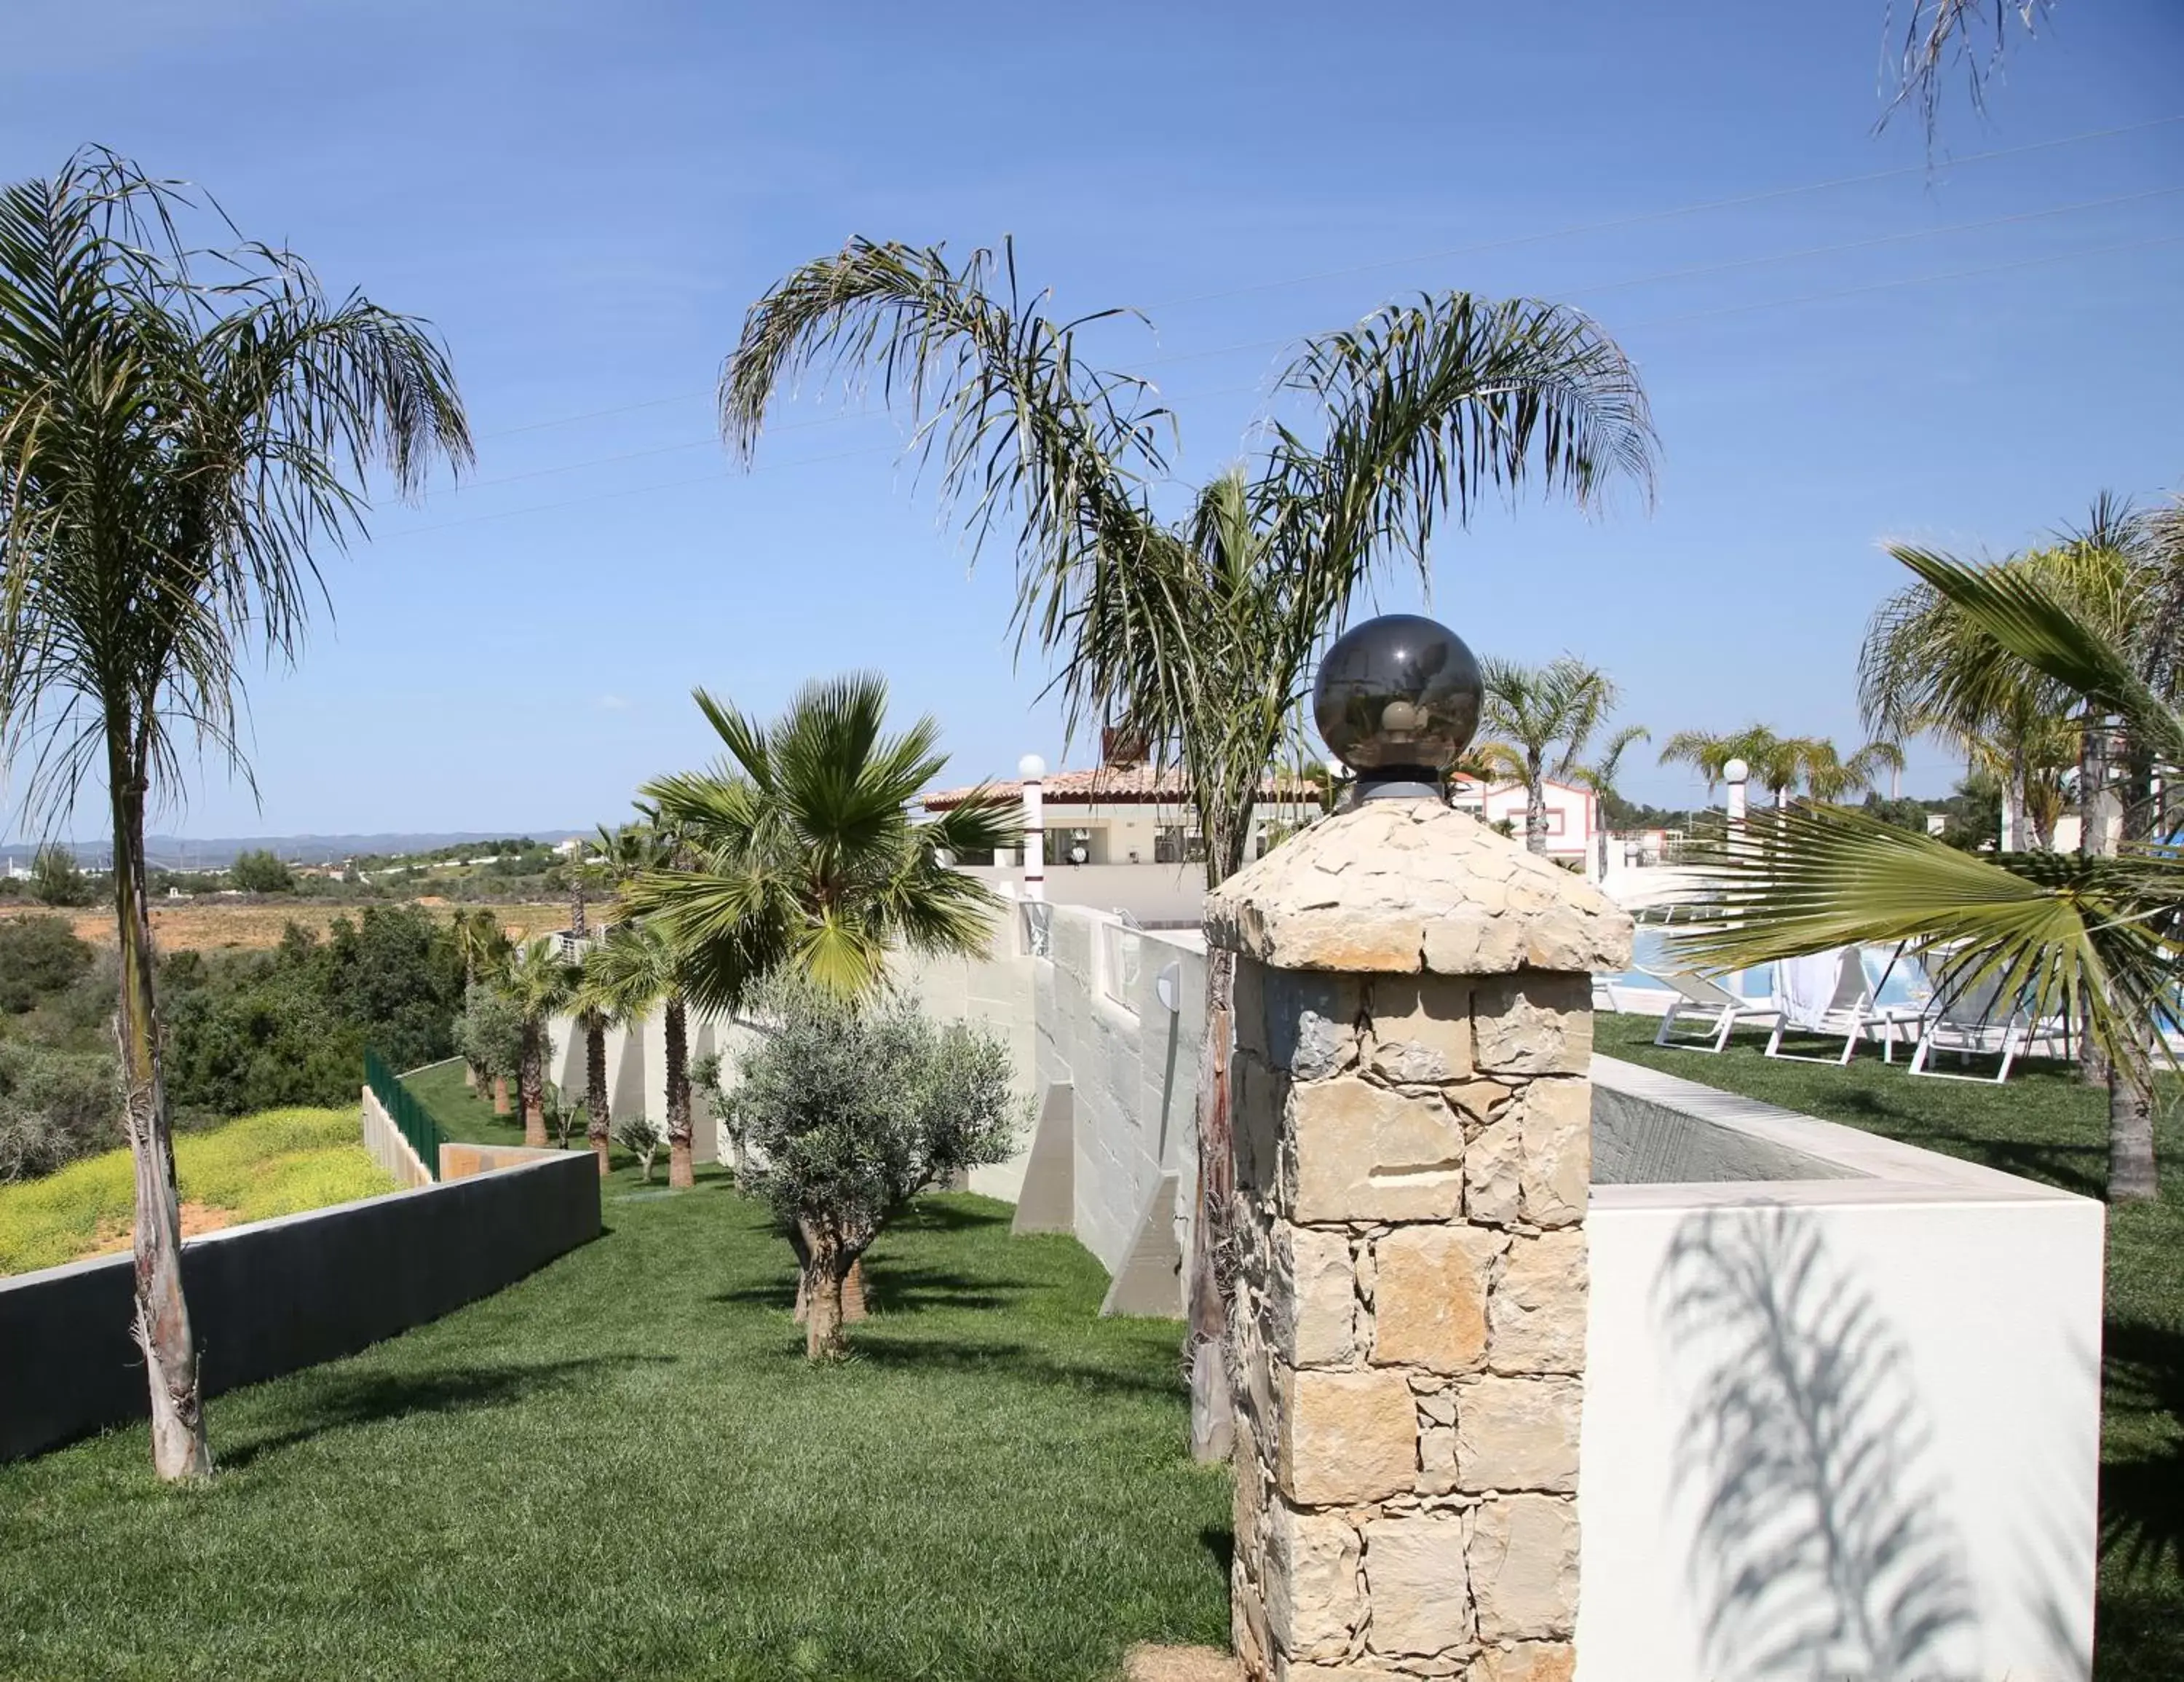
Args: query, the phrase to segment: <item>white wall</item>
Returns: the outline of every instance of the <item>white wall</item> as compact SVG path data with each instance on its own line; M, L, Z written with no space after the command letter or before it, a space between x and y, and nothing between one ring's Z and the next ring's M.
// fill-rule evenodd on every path
M1037 1105L1054 1082L1072 1086L1076 1234L1112 1273L1118 1269L1164 1172L1181 1176L1176 1220L1180 1244L1195 1182L1195 1104L1205 980L1202 939L1195 933L1133 930L1112 914L1051 902L1043 907L1015 906L995 933L993 951L984 963L925 960L905 966L905 983L933 1016L983 1021L1010 1041L1023 1089ZM1028 1133L1011 1163L973 1173L972 1189L1014 1200L1031 1143ZM1170 968L1171 1011L1160 998L1162 974Z
M1970 1165L1596 1057L1595 1078L1857 1171L1860 1179L1711 1185L1596 1185L1589 1218L1591 1289L1580 1482L1582 1568L1578 1682L1744 1682L1826 1675L1945 1677L1975 1682L2080 1682L2089 1674L2097 1518L2103 1211L2099 1204ZM1824 1640L1820 1631L1865 1628L1896 1636L1892 1660L1879 1638Z

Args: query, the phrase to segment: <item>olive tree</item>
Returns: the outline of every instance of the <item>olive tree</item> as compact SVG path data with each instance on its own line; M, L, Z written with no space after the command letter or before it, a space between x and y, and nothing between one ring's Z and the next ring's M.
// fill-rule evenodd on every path
M996 1036L961 1022L940 1026L907 1003L890 1002L862 1008L806 985L780 989L773 1003L774 1029L744 1065L736 1097L758 1165L745 1170L743 1184L769 1204L798 1255L808 1358L823 1361L846 1354L843 1284L886 1223L913 1198L977 1166L1003 1161L1012 1150L1025 1107L1011 1089L1008 1050Z

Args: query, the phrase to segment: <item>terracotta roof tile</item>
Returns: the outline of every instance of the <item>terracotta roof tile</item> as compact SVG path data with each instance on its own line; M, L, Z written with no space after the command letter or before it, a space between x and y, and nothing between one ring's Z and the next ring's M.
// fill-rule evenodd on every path
M1040 781L1045 804L1184 803L1189 798L1189 784L1179 767L1156 769L1147 763L1125 767L1107 766L1051 773ZM1262 798L1316 802L1320 795L1317 785L1301 777L1270 776L1261 785ZM927 810L944 810L959 805L977 790L969 786L930 792L921 798ZM1022 783L999 780L983 786L991 797L1011 802L1021 799Z

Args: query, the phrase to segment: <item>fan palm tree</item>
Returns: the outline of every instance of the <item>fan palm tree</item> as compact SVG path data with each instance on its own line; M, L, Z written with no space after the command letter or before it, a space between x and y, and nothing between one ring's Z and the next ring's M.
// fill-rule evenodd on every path
M1481 662L1484 686L1481 724L1493 736L1475 751L1487 764L1524 786L1527 793L1525 842L1530 852L1546 853L1546 782L1570 780L1592 738L1615 705L1616 688L1607 674L1568 654L1537 667L1490 657Z
M1860 704L1869 724L1898 737L1926 734L1959 749L1972 766L1995 776L2003 791L2002 850L2051 844L2063 773L2080 762L2081 732L2064 721L2080 705L2067 687L2024 663L1989 635L1947 595L1920 578L1885 600L1871 619L1859 661ZM2039 577L2120 643L2149 640L2154 617L2142 613L2153 556L2133 554L2131 511L2107 501L2097 504L2087 534L2009 557L1999 568ZM1890 549L1899 560L1934 552L1896 544Z
M654 856L656 843L650 825L626 822L611 829L604 825L596 827L597 850L588 857L579 856L572 864L572 935L580 939L586 938L582 891L587 882L604 885L615 894ZM609 1172L613 1129L608 1078L605 1033L611 1014L580 996L576 1009L576 1025L585 1043L587 1138L603 1176Z
M2033 852L1976 857L1847 811L1822 807L1775 814L1713 870L1719 920L1684 940L1690 957L1735 968L1858 941L1903 941L1950 953L1940 984L1965 990L1995 983L2002 998L2022 998L2035 1014L2081 1021L2105 1057L2110 1106L2109 1195L2116 1201L2153 1197L2159 1189L2153 1128L2153 1076L2164 1027L2174 1027L2184 937L2184 849L2142 838L2110 857L2094 848L2073 857ZM2144 653L2125 647L2048 580L2028 568L1981 568L1908 549L1897 556L2015 660L2065 688L2092 715L2120 721L2128 767L2184 762L2184 719L2159 685L2169 681Z
M568 1011L577 999L582 975L581 968L563 956L558 939L549 934L532 939L516 953L497 984L519 1015L522 1026L518 1073L518 1088L526 1146L543 1148L548 1143L544 1110L546 1064L550 1045L550 1025L554 1017Z
M136 1334L146 1360L155 1469L167 1479L209 1473L195 1345L181 1273L180 1223L145 879L147 808L180 798L187 742L209 748L246 773L237 727L241 660L254 640L277 661L295 658L319 585L316 556L361 532L373 469L404 497L420 491L433 463L470 459L467 428L444 353L420 323L353 296L330 300L307 265L289 253L253 244L216 253L192 250L177 225L198 208L185 192L107 152L86 151L54 175L0 190L0 734L12 755L31 749L27 803L56 815L71 809L85 783L103 787L110 816L120 983L117 1020L126 1131L135 1165Z
M978 795L944 814L914 820L906 809L945 766L935 721L923 716L899 734L886 732L887 685L875 674L855 674L805 686L777 721L764 725L699 689L694 699L727 751L713 769L655 779L643 790L679 838L674 856L637 872L621 896L631 915L653 921L681 952L686 996L709 1010L735 1010L756 983L786 971L838 999L870 1002L884 989L892 951L983 955L1002 901L981 882L943 863L942 855L1017 844L1022 828L1005 802Z
M1205 837L1209 886L1241 868L1265 776L1295 738L1312 656L1342 627L1357 589L1384 566L1405 560L1424 571L1442 515L1462 526L1480 499L1529 484L1592 504L1618 474L1651 488L1656 447L1641 382L1620 348L1582 314L1552 304L1440 292L1305 343L1277 381L1280 404L1256 459L1199 491L1179 523L1163 522L1150 505L1173 420L1142 382L1090 367L1077 356L1078 331L1123 312L1056 320L1018 289L1012 248L952 265L942 250L861 240L791 272L753 306L720 382L722 427L733 451L749 459L776 391L800 374L879 372L885 394L905 409L922 456L939 459L941 493L979 546L1000 532L1015 553L1017 638L1057 660L1055 682L1071 730L1119 722L1184 771ZM1195 1450L1207 1459L1227 1454L1227 1387L1217 1355L1226 1312L1212 1264L1227 1219L1231 1153L1224 1057L1209 1053L1199 1077L1200 1172L1190 1311ZM1218 950L1207 965L1207 1046L1225 1046L1234 968Z
M693 1087L688 1060L688 1008L683 951L658 919L641 918L616 923L604 940L586 953L579 1007L625 1025L645 1022L655 1009L664 1011L666 1129L670 1151L669 1185L685 1189L695 1184L692 1156Z

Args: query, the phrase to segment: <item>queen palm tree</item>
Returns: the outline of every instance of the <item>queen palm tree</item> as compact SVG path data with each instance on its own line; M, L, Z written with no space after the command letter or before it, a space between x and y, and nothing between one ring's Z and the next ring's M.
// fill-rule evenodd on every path
M683 950L658 918L638 918L614 924L606 938L586 954L579 1007L624 1024L644 1022L655 1009L664 1011L666 1128L670 1150L669 1185L684 1189L694 1184L693 1159L693 1084L689 1068L686 977Z
M1493 736L1475 751L1488 764L1524 786L1527 794L1525 839L1529 850L1543 855L1547 851L1545 783L1571 779L1592 738L1616 705L1616 688L1607 674L1568 654L1537 667L1490 657L1481 662L1484 686L1481 724Z
M2002 998L2022 998L2035 1015L2081 1021L2104 1057L2109 1104L2109 1197L2118 1201L2159 1195L2153 1125L2153 1077L2165 1027L2174 1027L2184 939L2184 850L2165 836L2137 838L2112 856L2092 846L2074 857L2040 852L1976 857L1851 812L1825 806L1775 814L1713 869L1719 920L1685 939L1691 957L1735 968L1858 941L1905 941L1952 954L1938 982L1953 991L1995 984ZM2093 716L2120 721L2127 777L2142 814L2153 766L2184 762L2184 716L2173 704L2174 655L2128 647L2034 570L1977 566L1910 549L1897 556L2014 658L2062 686Z
M106 151L81 153L53 177L0 190L0 734L12 755L31 749L27 802L56 815L71 809L84 785L103 786L110 818L120 973L117 1022L125 1128L135 1166L136 1336L146 1359L155 1469L168 1479L209 1473L196 1348L181 1278L179 1213L145 877L147 808L179 798L188 742L247 771L237 727L242 658L254 640L274 660L293 660L318 588L317 556L361 533L375 468L405 498L421 490L433 462L469 460L468 428L443 352L421 325L354 296L330 300L309 267L288 253L244 243L219 253L193 249L178 225L200 208L187 193Z
M581 967L563 956L558 939L549 934L531 940L516 953L497 984L515 1010L522 1025L518 1070L518 1087L526 1147L543 1148L548 1143L544 1111L545 1067L550 1044L550 1025L554 1017L566 1011L577 999L582 975Z
M900 403L975 549L1000 532L1017 561L1016 634L1057 660L1055 681L1071 731L1119 722L1184 771L1206 838L1209 887L1241 868L1266 775L1301 732L1299 712L1313 656L1341 628L1358 588L1391 563L1426 570L1431 539L1445 513L1463 526L1480 498L1531 484L1592 505L1618 474L1651 489L1655 445L1641 385L1622 351L1583 314L1548 303L1439 292L1304 343L1277 381L1281 405L1254 460L1202 487L1179 522L1163 521L1151 505L1173 420L1142 382L1090 367L1076 352L1078 331L1123 312L1058 320L1019 292L1011 248L952 265L942 250L861 240L792 271L753 306L721 381L721 422L733 451L749 459L777 389L799 375L879 371L887 397ZM1212 1263L1227 1219L1231 1159L1225 1058L1209 1051L1199 1077L1199 1191L1190 1300L1195 1449L1206 1459L1226 1456L1228 1390L1217 1355L1226 1313ZM1225 1046L1234 973L1228 954L1214 951L1207 966L1207 1047Z
M1704 776L1709 794L1724 779L1728 765L1737 759L1745 761L1751 779L1769 790L1774 806L1781 808L1802 786L1814 799L1837 800L1871 787L1881 771L1902 766L1902 751L1890 740L1869 741L1846 759L1830 739L1812 737L1781 737L1764 724L1755 723L1734 732L1680 732L1671 737L1659 755L1659 763L1689 762Z
M1620 727L1610 738L1594 764L1573 767L1572 775L1594 794L1602 805L1602 822L1599 831L1597 868L1603 881L1608 868L1609 827L1607 803L1618 798L1619 791L1619 770L1624 754L1639 741L1650 741L1650 732L1644 726L1634 724Z
M757 983L785 972L838 999L866 1003L883 991L893 951L983 955L1002 901L981 882L943 863L942 855L1016 844L1022 828L1003 801L979 796L934 817L911 818L907 808L947 764L929 716L895 735L886 732L887 685L875 674L855 674L806 685L770 726L698 689L694 699L726 750L713 769L656 778L643 790L678 837L674 855L634 874L621 897L631 915L654 922L680 951L685 995L709 1010L735 1010Z

